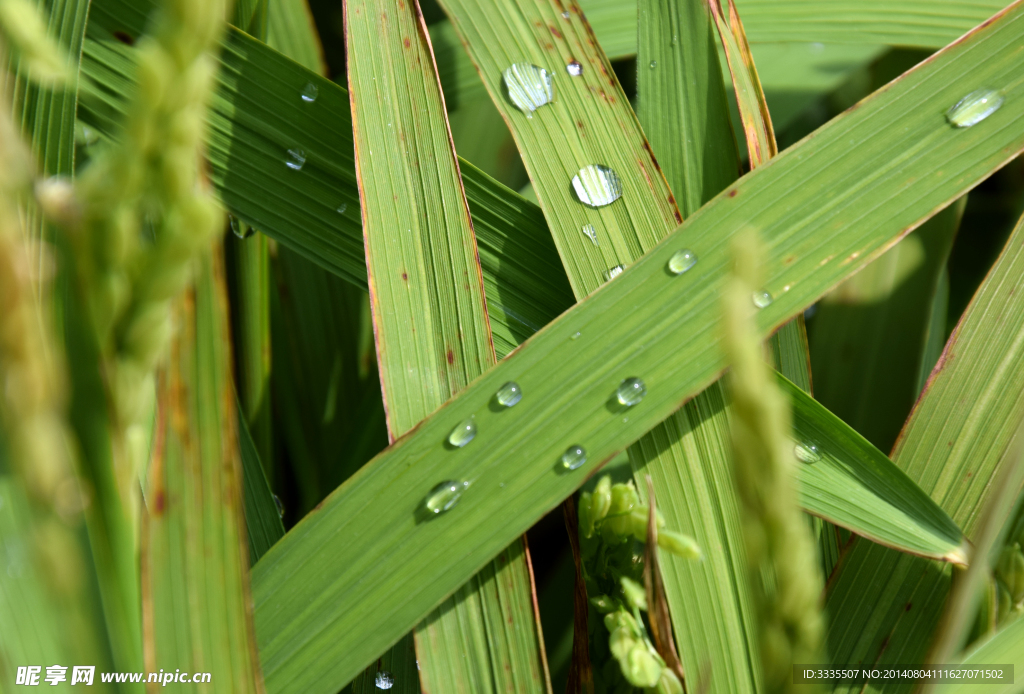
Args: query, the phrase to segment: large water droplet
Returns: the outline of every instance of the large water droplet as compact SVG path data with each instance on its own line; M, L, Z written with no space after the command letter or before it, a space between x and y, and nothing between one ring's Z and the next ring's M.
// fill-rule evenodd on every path
M582 230L585 236L590 239L595 246L599 245L595 228L592 224L587 224L582 227Z
M451 445L461 448L467 445L476 436L476 424L470 419L466 419L455 427L449 435L448 440Z
M626 269L626 265L617 265L604 272L604 277L606 281L613 279L621 274Z
M240 239L246 239L252 236L256 232L253 228L247 224L246 224L233 215L229 215L229 219L230 227L234 235Z
M522 399L522 391L518 384L510 380L498 389L495 396L497 401L502 405L506 407L511 407L517 404Z
M765 290L759 290L752 293L752 301L757 308L764 308L770 305L773 301L773 297L771 293Z
M651 62L650 60L649 67L651 69L655 69L657 66L657 62L656 60L652 60Z
M306 155L303 149L294 148L287 151L288 157L285 163L290 169L298 171L302 169L306 161Z
M384 690L391 689L394 685L394 679L390 672L386 671L380 671L376 674L375 683L376 688Z
M580 201L591 207L599 207L607 205L619 199L622 194L622 185L618 174L611 168L601 165L589 165L580 169L577 175L573 177L572 184Z
M467 481L460 482L456 481L446 481L439 484L433 488L427 497L424 503L427 510L431 513L436 515L446 512L456 505L464 492L471 484Z
M821 454L816 445L811 443L799 442L795 444L794 453L797 459L805 463L814 463L821 460Z
M980 89L966 95L947 111L946 116L949 123L958 128L964 128L972 126L982 121L1000 108L1004 100L1003 96L996 90L986 89Z
M275 494L271 494L274 501L279 517L282 519L285 513L285 508L280 498Z
M586 461L586 452L580 445L572 445L562 455L560 459L562 465L569 470L575 470L582 466Z
M647 392L645 384L641 379L633 377L622 381L616 392L616 397L619 403L626 406L633 406L638 404L645 396Z
M573 76L577 76L581 75L583 67L578 61L573 60L566 65L566 69L569 75Z
M697 262L697 256L691 249L681 249L673 254L669 260L668 264L668 268L671 273L675 275L683 274L693 267Z
M531 64L521 63L516 63L505 70L503 75L511 102L529 117L532 117L532 113L542 106L550 102L553 98L552 76L545 69Z
M311 103L318 99L318 86L310 82L304 88L301 93L301 97L304 102Z

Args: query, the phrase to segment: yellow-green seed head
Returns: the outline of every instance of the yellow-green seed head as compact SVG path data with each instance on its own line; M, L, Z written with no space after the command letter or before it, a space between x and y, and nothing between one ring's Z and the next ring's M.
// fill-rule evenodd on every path
M622 591L628 605L645 611L648 609L647 605L646 592L644 586L624 575L620 580Z
M636 687L654 687L660 679L663 667L659 660L649 649L646 644L637 641L623 663L623 673L628 681Z
M604 475L598 480L593 493L593 518L595 522L602 520L607 516L612 502L612 490L611 477L608 475Z
M592 496L590 492L582 492L580 496L577 508L579 531L583 537L588 538L592 537L594 530L594 522L592 514Z

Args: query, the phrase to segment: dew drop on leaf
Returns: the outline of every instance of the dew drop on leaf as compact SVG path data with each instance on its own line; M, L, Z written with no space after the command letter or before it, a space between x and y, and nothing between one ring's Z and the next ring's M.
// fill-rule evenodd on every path
M645 396L647 392L645 384L641 379L633 377L623 380L617 389L616 394L616 398L621 405L630 406L637 405Z
M548 71L535 65L523 63L516 63L505 70L503 74L510 101L528 117L532 117L532 113L542 106L550 102L553 98L552 76Z
M455 427L448 436L448 442L453 446L460 448L466 446L469 442L473 440L477 432L475 423L470 419L466 419Z
M560 459L562 466L568 470L575 470L582 466L586 461L586 452L580 445L572 445L562 455Z
M626 265L617 265L604 272L604 277L606 281L613 279L618 276L626 269Z
M600 207L613 203L622 196L622 185L618 174L611 168L601 165L589 165L580 169L578 173L572 178L572 185L580 201L591 207Z
M518 384L512 381L509 381L499 388L495 395L497 402L506 407L511 407L517 404L522 399L522 391Z
M686 272L696 265L697 261L697 256L691 249L681 249L673 254L668 262L668 268L671 273L675 275L680 275Z
M387 690L392 688L394 685L394 679L390 672L386 671L380 671L376 674L375 681L375 685L377 689Z
M285 509L283 503L280 498L275 494L271 494L274 501L279 517L283 518L285 513Z
M427 510L432 514L437 515L446 512L455 506L458 502L462 495L469 486L469 482L448 481L444 481L433 488L427 497L424 503Z
M768 306L773 302L774 298L771 293L765 290L759 290L752 293L752 301L757 308L764 308Z
M304 88L301 93L301 97L304 102L309 103L315 102L318 96L318 86L310 82Z
M1000 108L1004 101L1003 97L998 91L989 89L980 89L966 95L947 111L946 117L949 123L955 127L960 128L970 127L977 124L991 115Z
M595 228L592 224L587 224L582 227L582 230L585 236L590 239L595 246L599 245Z
M809 443L799 442L795 444L794 453L797 459L805 463L814 463L821 460L821 454L816 445Z
M577 60L573 60L566 65L566 69L569 75L574 76L578 76L582 74L582 66Z
M306 161L306 155L304 150L296 148L287 150L288 157L285 162L289 169L298 171L302 169Z

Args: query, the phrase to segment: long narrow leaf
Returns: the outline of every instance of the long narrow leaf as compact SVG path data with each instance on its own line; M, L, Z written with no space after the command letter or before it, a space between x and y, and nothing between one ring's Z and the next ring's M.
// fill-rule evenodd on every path
M181 301L178 314L180 331L174 344L160 399L161 429L147 481L148 486L142 549L143 601L147 670L210 672L212 686L219 690L256 693L263 690L254 640L247 576L248 562L243 526L242 472L235 432L235 398L232 392L225 289L219 261L208 255L199 262L196 290Z
M1024 262L1024 223L1022 219L952 335L941 358L896 445L893 460L959 523L970 539L977 532L981 510L1001 467L1010 463L1011 442L1024 415L1024 404L1019 397L1005 397L1006 393L1019 393L1024 379L1022 351L1024 331L1024 305L1018 285ZM828 641L834 662L919 663L929 647L951 583L950 570L858 540L850 550L828 592L827 608L832 622ZM882 686L886 691L898 690L906 686L895 683Z
M488 322L484 289L469 210L465 200L427 31L417 6L398 0L349 0L344 4L349 83L375 338L390 436L397 439L496 363ZM532 581L524 544L517 539L509 549L416 628L415 642L421 680L425 691L496 691L543 692L549 690L532 596ZM419 511L427 516L445 511L447 502L434 500ZM470 439L476 431L471 421L452 430ZM466 445L452 433L451 447Z
M944 119L946 109L980 80L1005 90L1007 104L1024 96L1024 86L1016 72L1016 48L1024 35L1024 8L1019 2L997 18L741 180L705 207L637 264L553 323L353 477L297 526L254 567L254 594L262 662L272 691L328 691L344 683L544 513L571 493L589 473L708 385L723 366L716 336L719 317L717 291L729 264L726 247L737 229L756 225L766 240L766 287L777 298L758 315L758 324L766 334L874 258L933 213L1024 149L1024 128L1012 112L1000 110L974 128L954 129ZM446 479L474 481L454 512L431 523L416 523L415 510L433 486ZM643 374L649 393L626 421L605 407L622 377ZM510 379L523 387L523 403L507 412L491 413L488 404L499 387ZM478 433L470 447L450 452L443 444L454 426L475 413ZM670 277L664 270L670 256L684 245L697 251L700 263L683 277ZM572 443L586 447L589 463L573 473L560 473L560 456ZM961 169L959 177L908 175L908 171L939 170L952 158ZM308 646L318 654L315 664L295 655ZM377 628L369 635L354 626L369 621ZM643 351L632 343L636 335L644 335Z

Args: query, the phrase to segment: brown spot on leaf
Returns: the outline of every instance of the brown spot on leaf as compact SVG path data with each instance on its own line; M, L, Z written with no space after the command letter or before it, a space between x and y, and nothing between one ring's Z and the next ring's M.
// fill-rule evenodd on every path
M733 189L729 191L728 195L731 199L732 198L736 196L738 192L736 189Z
M404 37L403 42L406 49L410 48L411 44L409 37Z
M450 365L454 363L454 357L453 350L449 349L446 356L447 357L447 361Z
M564 38L560 32L556 27L552 25L553 26L549 26L549 28L551 32L556 38L560 39Z
M158 516L162 515L166 507L166 500L165 493L161 488L155 495L153 506L153 515Z
M406 281L408 281L408 276L406 272L403 272L402 275L402 279Z
M118 41L124 44L130 46L134 46L135 40L131 35L126 32L122 31L116 31L112 34Z
M912 602L908 602L905 607L905 611L910 611L912 607Z

